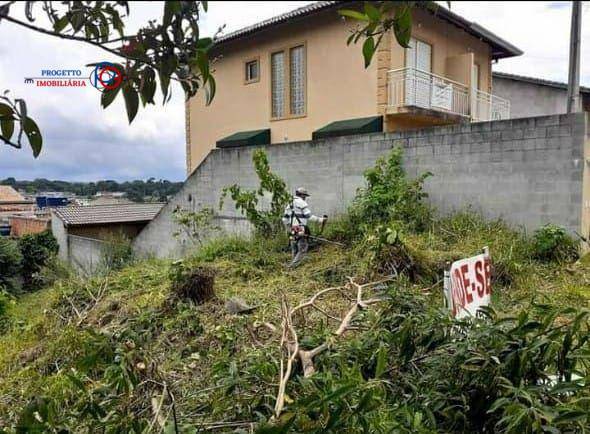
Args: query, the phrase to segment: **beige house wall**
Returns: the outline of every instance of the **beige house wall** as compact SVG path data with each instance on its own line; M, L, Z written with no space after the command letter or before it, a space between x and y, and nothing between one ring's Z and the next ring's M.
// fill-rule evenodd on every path
M236 132L271 128L271 143L278 143L311 139L312 132L334 121L384 114L387 102L387 71L405 66L405 51L390 34L384 38L373 62L365 70L360 44L347 46L346 41L356 23L339 17L332 9L320 14L263 31L258 35L223 44L223 53L213 66L217 87L217 93L211 105L206 107L204 103L204 92L200 92L186 105L187 147L187 168L189 174L195 169L219 140ZM470 65L464 60L472 58L469 54L456 63L447 59L473 52L473 62L480 64L480 89L490 92L491 63L489 46L466 32L435 17L426 11L418 9L414 11L413 36L432 45L432 72L445 77L450 71L457 76L463 68L463 74L470 80ZM283 49L288 56L288 48L305 43L307 76L306 101L306 116L271 121L270 86L270 54ZM260 58L260 81L245 84L245 61ZM403 127L421 126L430 121L405 119ZM397 128L398 123L386 120L385 129Z

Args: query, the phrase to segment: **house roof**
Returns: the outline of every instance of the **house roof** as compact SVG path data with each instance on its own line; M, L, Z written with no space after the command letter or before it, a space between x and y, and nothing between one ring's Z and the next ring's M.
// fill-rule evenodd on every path
M0 203L4 202L15 203L28 203L23 196L19 193L11 186L0 185Z
M134 203L130 204L105 205L89 206L75 206L59 208L54 209L54 214L62 220L66 226L80 226L125 223L133 223L148 222L152 220L165 204L162 203Z
M538 78L507 73L493 71L493 78L498 78L507 79L529 83L533 84L547 86L567 90L568 85L566 83L554 81ZM580 93L590 93L590 87L580 86Z
M474 36L489 44L492 48L492 58L496 59L521 55L523 52L513 45L476 23L470 21L431 1L417 2L418 6L423 8L442 19L464 30ZM342 1L319 1L296 9L238 30L229 33L220 37L216 41L216 45L219 46L231 41L244 38L257 33L277 27L282 24L307 17L320 12L339 7L343 7L358 2Z

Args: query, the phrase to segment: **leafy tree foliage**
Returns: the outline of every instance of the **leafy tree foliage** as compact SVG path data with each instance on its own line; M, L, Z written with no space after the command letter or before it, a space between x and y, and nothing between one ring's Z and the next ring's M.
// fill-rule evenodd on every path
M56 239L50 231L45 231L38 234L25 235L18 240L18 246L22 255L21 272L24 282L24 288L27 290L32 290L39 287L36 277L41 270L49 261L53 257L58 253L59 246Z
M176 194L182 186L182 182L173 182L165 180L156 180L150 177L147 181L137 180L119 183L113 180L103 180L96 182L72 182L42 179L36 179L32 181L18 181L13 178L7 178L0 181L0 185L9 185L16 189L25 191L32 194L45 191L67 192L82 196L93 196L99 192L125 192L130 200L137 202L143 202L145 197L160 201L166 201L168 196Z
M89 44L121 59L123 63L113 63L122 75L121 85L104 91L101 96L101 107L106 108L122 93L130 123L135 119L140 105L155 104L156 90L159 84L163 104L167 103L171 96L170 85L173 80L180 84L187 98L194 96L199 89L205 88L207 103L211 102L215 92L215 82L210 69L209 49L213 46L213 38L200 36L199 21L201 10L207 11L207 1L165 1L161 21L151 21L134 34L126 34L125 21L129 14L129 1L51 1L37 2L33 1L19 2L10 1L0 5L0 25L5 21L35 32L67 40ZM41 151L43 142L39 128L31 117L25 101L20 98L11 98L7 90L0 98L0 140L7 145L22 149L22 139L25 134L36 158ZM34 24L39 14L47 19L52 26L42 27ZM17 11L20 7L24 8L25 19L19 19Z
M416 7L419 2L424 7L435 12L440 6L434 2L428 1L418 2L414 1L396 1L394 2L364 2L364 6L361 10L355 9L343 9L338 12L343 16L358 21L359 25L352 33L347 40L347 44L356 43L362 38L363 42L362 51L365 62L365 67L369 66L384 36L391 30L397 41L401 46L407 48L411 37L412 23L412 9ZM450 6L450 1L446 3Z
M0 289L11 291L17 288L17 279L20 273L21 269L22 255L18 245L15 241L6 238L0 237Z
M220 203L220 209L223 205L224 200L228 194L234 202L237 210L241 211L260 234L276 234L282 230L281 218L284 212L285 207L291 201L291 195L287 189L286 183L277 175L271 172L271 170L266 153L262 149L258 149L253 154L253 161L256 173L259 179L260 184L258 190L247 190L241 187L237 184L224 188ZM263 202L264 198L268 203L266 206Z

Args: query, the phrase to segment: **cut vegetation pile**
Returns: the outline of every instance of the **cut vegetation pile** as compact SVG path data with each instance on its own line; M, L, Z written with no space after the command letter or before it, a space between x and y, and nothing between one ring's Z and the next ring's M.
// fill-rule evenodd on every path
M422 202L421 181L406 181L398 151L367 174L367 188L361 191L348 214L329 224L323 236L345 243L347 247L324 245L313 248L307 261L295 271L283 268L289 259L285 236L261 234L250 239L222 238L209 242L180 264L163 261L138 261L120 270L87 280L66 279L17 300L6 312L6 332L0 338L0 425L10 432L241 432L279 433L284 432L580 432L590 427L589 327L590 263L575 258L569 239L553 226L527 237L498 221L488 222L469 212L442 219L434 218ZM479 253L483 245L490 248L494 267L492 307L475 321L454 322L442 307L442 272L448 261ZM294 350L310 351L324 346L313 358L313 372L306 372ZM236 299L255 308L236 314L225 303ZM215 297L193 299L194 289L214 288ZM357 303L358 286L373 282L361 296L372 303ZM336 333L355 304L353 315L341 334ZM313 299L313 306L295 309ZM290 358L292 371L285 376ZM283 403L277 410L277 395Z

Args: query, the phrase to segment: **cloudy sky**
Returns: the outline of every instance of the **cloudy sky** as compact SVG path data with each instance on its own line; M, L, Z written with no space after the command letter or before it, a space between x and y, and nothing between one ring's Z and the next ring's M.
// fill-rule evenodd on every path
M163 108L160 104L141 110L133 124L128 125L121 98L104 112L99 105L100 94L92 88L40 88L22 83L25 76L38 76L43 69L80 69L90 72L84 65L92 62L114 60L98 49L33 33L6 22L0 22L0 91L10 88L12 97L24 98L28 102L29 111L41 127L44 137L44 148L40 157L34 160L29 149L18 151L0 144L0 179L11 176L20 179L43 178L86 181L104 179L121 180L155 178L182 180L185 176L185 150L183 94L175 88L172 101ZM495 70L567 82L568 41L571 7L569 2L451 2L451 9L469 19L477 22L522 49L526 53L518 58L502 60L494 66ZM208 13L202 20L203 32L211 34L222 24L228 32L298 7L310 2L285 1L267 2L211 2ZM160 17L163 5L157 2L132 2L129 30L135 29L150 19ZM582 40L582 84L590 87L590 4L584 4L584 21Z

